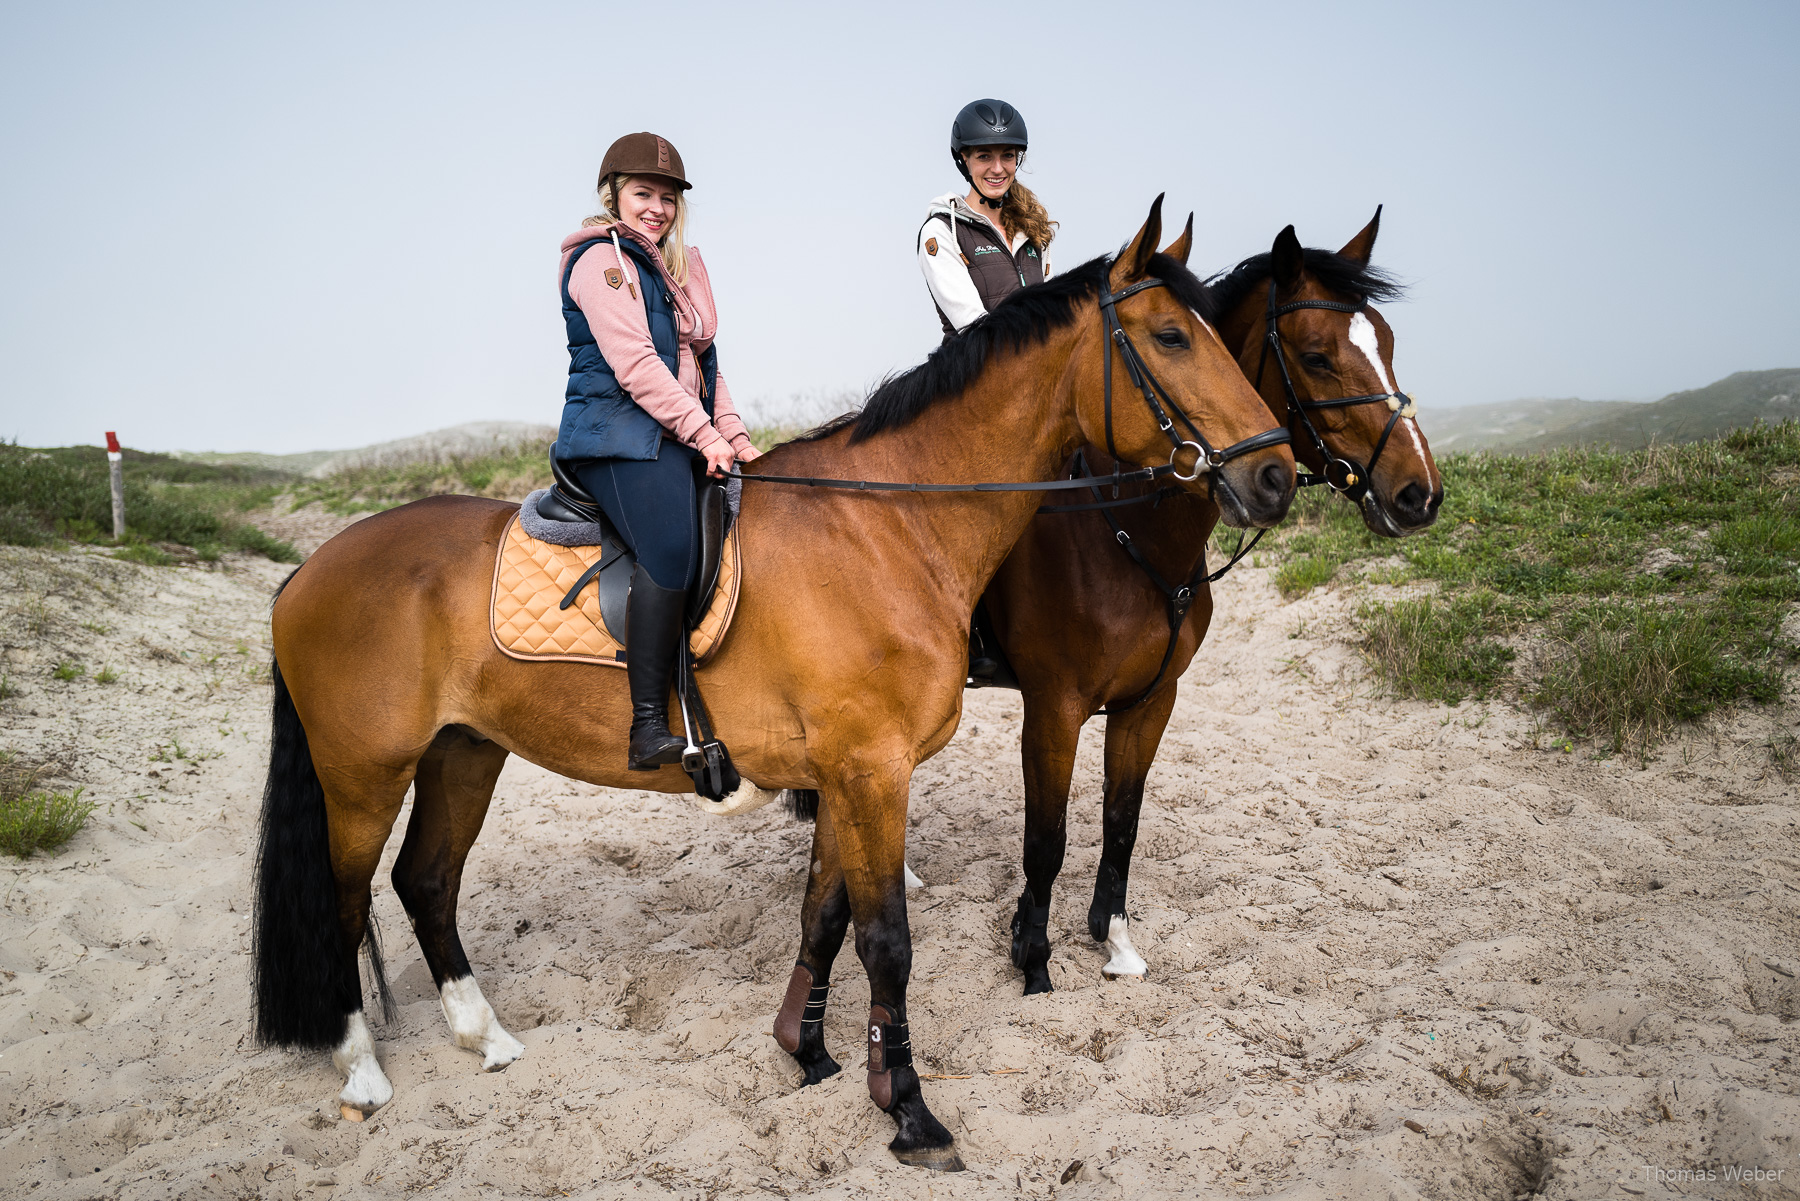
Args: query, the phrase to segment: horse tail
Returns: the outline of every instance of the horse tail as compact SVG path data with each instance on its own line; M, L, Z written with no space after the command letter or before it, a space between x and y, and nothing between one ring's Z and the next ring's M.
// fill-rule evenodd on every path
M814 789L790 789L783 792L783 801L791 815L798 820L808 822L816 821L820 800L820 793Z
M253 966L256 1035L260 1042L294 1047L329 1048L344 1040L347 1015L361 1007L362 989L355 956L345 954L341 937L336 884L330 861L325 800L305 732L277 662L273 664L274 702L269 771L265 789L256 866ZM369 950L385 1013L393 1013L372 922L364 946Z

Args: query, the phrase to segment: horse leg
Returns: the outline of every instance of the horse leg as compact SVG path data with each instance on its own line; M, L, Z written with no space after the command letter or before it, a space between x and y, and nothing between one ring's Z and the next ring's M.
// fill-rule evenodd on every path
M912 959L903 870L908 792L907 773L894 770L891 761L854 766L838 780L823 782L824 809L829 809L856 930L855 946L870 982L871 1000L868 1021L867 1088L876 1105L895 1119L898 1130L888 1149L903 1163L946 1172L964 1168L951 1135L927 1108L913 1061L905 1004Z
M826 1048L823 1035L823 1022L829 991L830 969L841 948L852 910L827 807L821 805L815 818L811 865L802 915L802 944L773 1032L779 1045L794 1058L804 1072L802 1087L819 1083L842 1070Z
M335 881L341 954L356 988L354 995L344 998L349 1006L343 1039L333 1051L333 1062L347 1079L339 1099L343 1106L369 1115L391 1100L393 1089L377 1061L373 1037L363 1011L361 986L354 957L370 931L371 883L381 855L403 803L410 775L408 770L372 766L352 781L344 776L323 779L332 874ZM379 952L371 937L370 948L385 1009L392 1010L379 964Z
M1027 881L1012 922L1011 959L1025 974L1024 996L1053 991L1048 971L1049 949L1047 929L1052 887L1064 861L1066 845L1066 817L1070 785L1083 713L1069 712L1067 707L1045 703L1026 693L1022 754L1026 802L1023 862Z
M1107 719L1102 853L1088 923L1092 938L1105 943L1112 956L1101 972L1106 979L1143 978L1148 967L1131 942L1126 907L1127 881L1147 776L1173 708L1176 690L1172 683L1135 708Z
M366 937L384 1006L389 1000L369 922L369 884L411 778L410 764L371 765L321 775L286 682L277 663L270 764L261 817L257 863L253 968L257 1035L261 1041L284 1046L333 1050L333 1061L347 1079L339 1101L366 1115L389 1101L393 1091L376 1058L373 1038L365 1017L357 954Z
M502 1027L474 978L456 928L456 909L464 863L484 821L495 783L508 755L504 748L458 727L448 727L439 733L416 769L413 812L392 875L395 890L406 909L440 994L440 1003L456 1044L482 1054L484 1071L500 1071L522 1055L526 1047Z

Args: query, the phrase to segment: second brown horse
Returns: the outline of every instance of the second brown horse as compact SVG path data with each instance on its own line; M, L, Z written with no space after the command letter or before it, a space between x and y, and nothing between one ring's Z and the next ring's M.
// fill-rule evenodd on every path
M1107 975L1142 976L1146 967L1130 942L1126 886L1146 780L1175 701L1178 681L1205 638L1213 611L1204 550L1220 514L1212 500L1189 492L1127 485L1123 496L1160 494L1153 502L1102 510L1037 515L983 596L992 625L1024 696L1025 886L1013 920L1012 957L1025 974L1025 994L1049 992L1047 921L1053 883L1063 864L1070 783L1080 729L1089 717L1108 710L1104 758L1103 849L1088 919L1089 932L1113 952ZM1291 227L1279 234L1270 253L1250 258L1208 284L1218 334L1277 420L1291 428L1295 458L1357 503L1370 530L1394 538L1429 527L1444 498L1441 477L1392 372L1393 332L1369 302L1395 298L1400 289L1370 264L1380 213L1339 252L1302 248ZM833 893L815 875L808 892L800 957L813 986L804 1024L792 993L776 1033L813 1084L839 1070L820 1035L830 966L851 914L840 883ZM1121 547L1131 542L1165 582L1193 590L1173 624L1170 597ZM1081 452L1088 471L1104 474L1114 463L1092 444ZM1185 263L1191 246L1191 228L1164 253ZM1283 380L1314 423L1325 453L1309 435Z

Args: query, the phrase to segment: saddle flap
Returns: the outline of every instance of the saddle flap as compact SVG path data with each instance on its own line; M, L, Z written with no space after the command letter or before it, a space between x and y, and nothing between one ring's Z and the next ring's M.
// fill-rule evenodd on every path
M727 511L726 485L721 481L709 480L702 481L698 497L700 569L694 590L690 593L687 616L690 627L699 625L711 604L719 579L722 550L726 531Z

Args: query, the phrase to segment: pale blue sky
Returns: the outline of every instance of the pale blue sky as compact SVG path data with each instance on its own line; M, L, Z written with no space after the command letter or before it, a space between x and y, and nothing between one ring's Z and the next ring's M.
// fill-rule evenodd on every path
M993 94L1018 106L1034 136L1027 178L1063 225L1053 256L1067 266L1124 241L1160 190L1178 215L1198 211L1195 267L1218 268L1263 248L1291 221L1307 244L1337 247L1386 204L1377 261L1413 283L1412 300L1387 310L1398 332L1398 377L1431 407L1541 395L1651 398L1744 369L1800 365L1800 6L1781 4L1324 5L1289 0L1279 5L1038 4L993 11L926 5L17 4L0 11L0 435L36 445L93 442L109 427L137 447L284 451L356 445L475 419L557 420L567 362L554 279L558 240L590 212L598 157L617 134L648 127L677 144L695 181L690 239L705 251L721 302L721 362L742 405L772 415L794 394L860 389L936 344L936 320L912 255L925 200L960 184L945 156L948 124L962 102Z

